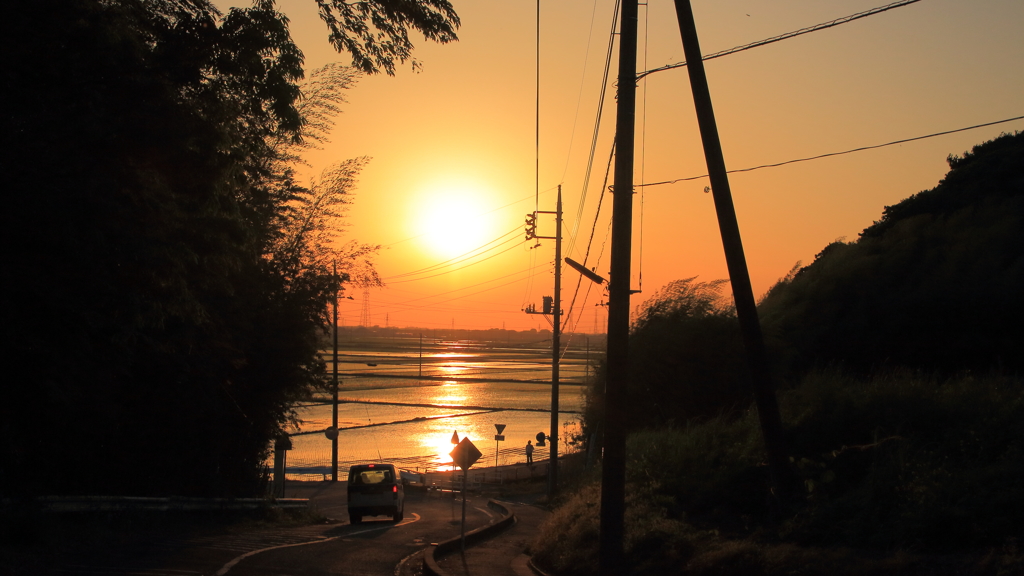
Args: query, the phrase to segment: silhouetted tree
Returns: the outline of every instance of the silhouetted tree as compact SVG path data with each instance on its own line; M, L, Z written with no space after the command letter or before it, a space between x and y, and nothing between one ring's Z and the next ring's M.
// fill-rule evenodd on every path
M889 365L944 371L1003 369L1019 372L1024 368L1024 302L1021 297L1024 292L1024 133L1015 133L981 144L961 157L949 156L950 171L938 185L886 208L881 219L863 231L856 242L837 241L825 247L809 265L771 289L760 307L766 331L776 335L797 370L816 364L841 364L853 370L868 371Z
M352 55L354 67L368 73L376 73L382 69L390 75L394 74L396 60L401 63L411 59L415 69L420 65L411 55L413 45L409 38L409 30L414 29L422 33L425 39L445 43L457 40L456 30L460 25L460 20L451 3L446 0L375 0L364 2L348 2L344 0L316 0L322 20L327 23L330 30L330 41L339 52L346 52Z
M690 419L727 415L750 404L751 394L737 318L733 306L720 292L726 281L696 282L696 277L671 282L638 307L632 323L629 344L630 361L628 387L629 404L626 409L630 428L639 429L669 425L684 425ZM589 398L587 425L600 421L596 413L601 410L603 381L599 380Z
M314 74L307 101L301 101L302 55L289 36L286 18L267 0L220 15L207 0L68 0L59 4L16 2L5 13L8 29L0 42L7 63L0 72L5 213L2 347L9 384L0 405L0 493L254 494L270 440L288 420L292 400L321 381L316 339L327 303L341 281L328 268L337 259L344 273L374 275L365 260L375 247L356 244L333 246L334 224L365 158L340 163L308 187L295 182L296 147L323 139L339 95L328 87L314 108L317 89L355 77L351 71L329 69L319 88ZM454 12L438 20L430 9L450 10L444 2L371 2L372 26L400 36L416 28L442 41L453 40ZM364 39L355 58L368 52L385 71L408 58L408 45L375 45L372 29L353 25L350 32Z

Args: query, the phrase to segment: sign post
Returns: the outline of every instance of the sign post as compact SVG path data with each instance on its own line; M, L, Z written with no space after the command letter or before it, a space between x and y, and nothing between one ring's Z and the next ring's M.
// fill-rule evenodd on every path
M454 507L455 491L455 468L456 464L453 458L452 466L451 485L451 490L453 498L453 505ZM452 445L458 445L460 442L456 429L453 433L451 440ZM452 515L454 515L454 510L452 510Z
M495 424L496 432L495 439L496 443L495 464L495 472L497 473L498 462L499 446L499 442L505 439L502 433L506 426L505 424Z
M466 496L468 485L468 469L483 455L467 437L464 437L460 443L454 448L450 454L454 461L463 470L462 509L461 542L461 549L464 554L465 551L465 527L466 505Z

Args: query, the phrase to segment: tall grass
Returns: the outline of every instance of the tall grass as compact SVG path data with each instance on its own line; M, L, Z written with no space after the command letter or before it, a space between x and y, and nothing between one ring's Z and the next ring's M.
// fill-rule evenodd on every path
M964 375L949 380L901 370L867 379L852 378L840 371L820 371L807 375L797 387L780 395L794 472L801 482L781 521L768 521L766 502L767 476L756 415L748 412L735 419L715 418L681 427L634 432L628 440L626 553L634 574L678 573L759 574L979 573L1000 574L1023 558L1015 542L1024 536L1024 382L1010 377ZM599 486L588 483L557 509L532 548L538 561L562 575L596 573ZM939 566L934 558L941 553L954 558Z

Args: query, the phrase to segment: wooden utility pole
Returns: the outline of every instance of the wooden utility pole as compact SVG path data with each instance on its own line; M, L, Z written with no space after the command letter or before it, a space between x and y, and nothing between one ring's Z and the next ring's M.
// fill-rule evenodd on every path
M615 145L616 149L613 195L612 235L607 338L607 378L604 403L605 412L599 547L600 575L613 576L623 573L623 555L625 496L625 456L626 428L625 423L626 385L628 374L628 344L630 293L634 137L635 127L636 75L638 0L622 0Z
M782 435L782 423L773 384L771 380L764 344L744 253L730 187L691 7L689 0L675 0L677 16L704 151L738 317L751 373L755 399L769 463L771 487L777 498L785 490L789 474L788 460Z
M338 365L338 291L340 287L338 281L338 277L335 263L333 267L334 280L335 284L334 289L333 312L333 351L332 374L332 428L334 436L332 439L332 482L338 482Z

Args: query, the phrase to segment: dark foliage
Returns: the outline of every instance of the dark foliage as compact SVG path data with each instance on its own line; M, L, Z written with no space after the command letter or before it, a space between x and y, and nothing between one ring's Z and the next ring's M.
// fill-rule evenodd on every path
M1024 382L1015 378L962 376L948 379L928 377L905 370L863 378L832 370L810 372L797 386L779 394L795 471L799 480L778 514L769 514L764 492L767 476L757 418L751 411L732 419L716 418L631 433L627 446L627 499L625 551L630 574L1016 574L1022 565L1019 543L1024 534ZM599 531L600 487L591 483L563 498L530 546L535 560L554 574L596 574L596 542Z
M321 19L326 22L330 31L330 41L339 52L348 52L353 56L353 66L367 73L376 73L383 69L389 76L394 74L396 61L403 63L410 59L413 45L409 37L409 28L422 32L425 39L445 43L457 40L456 31L460 25L460 20L449 0L378 0L366 2L347 2L343 0L316 0L319 7ZM418 61L412 59L414 69L419 67Z
M676 423L683 426L689 419L716 417L747 406L750 401L749 379L735 310L721 294L721 287L726 281L698 282L691 278L672 282L664 287L638 308L630 333L627 421L634 430ZM598 421L603 383L601 379L590 396L586 423L588 435Z
M301 138L304 117L296 107L303 57L289 37L286 19L267 1L220 16L206 0L69 0L58 5L22 1L9 7L2 43L6 64L0 72L5 210L3 265L3 349L7 383L0 413L0 494L38 493L256 495L269 442L288 419L291 400L318 382L317 335L326 303L339 281L320 261L304 268L277 253L297 207L318 193L295 186L275 144Z
M789 441L794 451L795 468L804 481L806 500L785 526L787 537L808 544L841 544L868 547L942 550L991 545L1024 535L1024 393L1020 379L965 376L944 380L903 371L863 380L832 372L808 374L800 387L785 396Z
M772 289L760 307L764 326L780 343L794 370L802 370L814 365L840 363L850 369L866 372L887 366L903 366L945 371L999 369L1020 372L1024 365L1024 302L1019 295L1024 294L1024 134L1005 135L978 146L961 158L949 157L950 171L939 185L886 208L881 220L866 229L855 243L834 242L819 253L814 262Z

